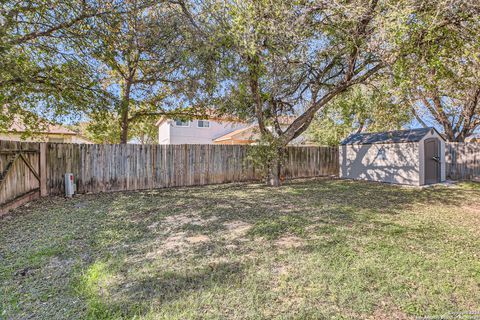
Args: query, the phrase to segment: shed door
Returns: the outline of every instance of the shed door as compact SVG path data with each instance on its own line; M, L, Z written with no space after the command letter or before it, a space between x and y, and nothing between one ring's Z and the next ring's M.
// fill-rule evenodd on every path
M429 138L424 141L424 153L425 159L424 163L425 167L425 184L431 184L440 182L440 154L439 149L440 151L439 140L436 138Z

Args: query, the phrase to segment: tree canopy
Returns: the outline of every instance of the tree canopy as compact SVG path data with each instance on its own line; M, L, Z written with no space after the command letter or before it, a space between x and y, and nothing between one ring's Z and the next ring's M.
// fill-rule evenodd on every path
M0 12L0 105L2 109L0 117L1 129L7 128L14 118L19 118L31 126L38 126L40 117L77 115L89 105L101 103L102 98L97 91L99 83L87 63L76 54L73 48L82 41L82 34L73 32L74 25L80 30L85 27L87 21L95 17L109 15L117 11L115 5L102 2L46 0L37 1L2 1Z
M16 1L6 1L2 3L0 59L0 83L1 129L6 130L15 118L19 118L33 130L47 120L89 121L89 125L85 127L94 136L100 126L105 125L104 134L116 132L116 138L101 139L99 134L95 141L126 143L132 135L145 136L136 129L144 128L145 117L154 123L160 115L177 113L186 116L202 112L194 106L196 88L201 87L201 81L194 81L204 64L195 63L194 51L197 40L189 30L191 25L185 12L185 3L177 1L128 0L116 1L48 1L38 0L19 5Z
M353 88L338 96L319 113L317 115L312 124L306 132L308 141L321 145L329 145L334 146L338 144L349 135L353 133L370 132L377 132L394 130L398 130L411 121L412 113L409 109L404 107L404 101L396 99L391 89L387 87L362 85Z
M309 0L301 1L279 0L70 0L35 0L23 2L4 0L0 12L0 124L3 131L16 116L33 127L41 124L41 119L67 118L68 122L80 121L89 135L99 142L124 143L132 139L150 141L155 122L160 116L181 117L199 116L211 111L233 114L256 124L261 135L259 143L269 147L267 164L271 184L278 184L282 155L286 145L307 132L319 142L333 144L349 132L394 129L407 124L413 116L426 125L441 127L450 141L462 141L480 127L480 43L480 9L476 3L468 0L333 0ZM293 120L286 124L282 120L286 116Z
M270 159L270 176L272 184L279 184L280 159L286 145L306 131L318 112L322 110L336 97L356 85L363 83L384 68L395 53L387 45L386 38L392 27L389 21L396 18L397 12L393 1L327 1L301 2L264 0L260 1L224 1L221 5L216 1L206 2L207 21L215 21L210 38L225 53L226 59L222 59L223 73L221 92L234 110L256 121L263 140L268 142L278 156ZM296 117L286 128L280 121L286 114Z
M440 126L449 141L462 141L476 130L480 125L480 44L479 40L480 30L480 6L473 1L442 1L422 2L415 6L409 7L411 17L405 25L399 32L399 37L405 38L404 53L392 66L392 71L395 75L396 83L401 90L401 94L409 100L420 122L427 124Z

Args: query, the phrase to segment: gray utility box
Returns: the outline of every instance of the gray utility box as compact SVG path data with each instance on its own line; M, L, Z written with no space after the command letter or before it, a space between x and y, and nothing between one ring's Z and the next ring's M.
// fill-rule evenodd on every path
M75 189L74 177L73 173L65 173L65 196L67 197L71 197L74 195L75 191L76 187Z

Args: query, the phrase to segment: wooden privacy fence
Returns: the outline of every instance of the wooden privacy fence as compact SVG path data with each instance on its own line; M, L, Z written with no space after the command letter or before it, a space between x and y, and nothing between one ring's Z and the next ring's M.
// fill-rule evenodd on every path
M247 159L248 149L255 146L235 145L113 145L47 144L47 188L49 194L62 194L64 189L64 181L63 174L68 171L75 175L78 193L92 193L112 191L133 190L239 182L254 181L261 178L261 172L251 163ZM287 156L283 173L286 178L310 177L328 175L334 175L338 173L338 152L336 148L312 147L290 147L287 151Z
M446 143L446 171L447 178L455 180L476 180L480 181L480 143L474 142L466 142L464 143Z
M74 173L78 193L93 193L114 191L133 190L239 182L255 181L261 179L261 171L247 159L248 150L256 146L234 145L106 145L6 142L1 142L0 147L3 157L0 161L0 172L6 169L9 161L6 155L19 150L24 150L22 155L28 155L30 166L24 161L15 168L1 187L0 196L0 206L13 203L24 194L59 195L64 194L64 173ZM288 147L282 175L285 179L296 178L337 175L339 170L338 157L338 147Z

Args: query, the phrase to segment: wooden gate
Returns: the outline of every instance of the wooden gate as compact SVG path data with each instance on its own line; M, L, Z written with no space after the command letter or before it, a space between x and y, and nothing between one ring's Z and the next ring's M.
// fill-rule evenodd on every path
M36 143L28 143L9 141L0 141L0 216L11 209L19 206L40 196L40 144Z

